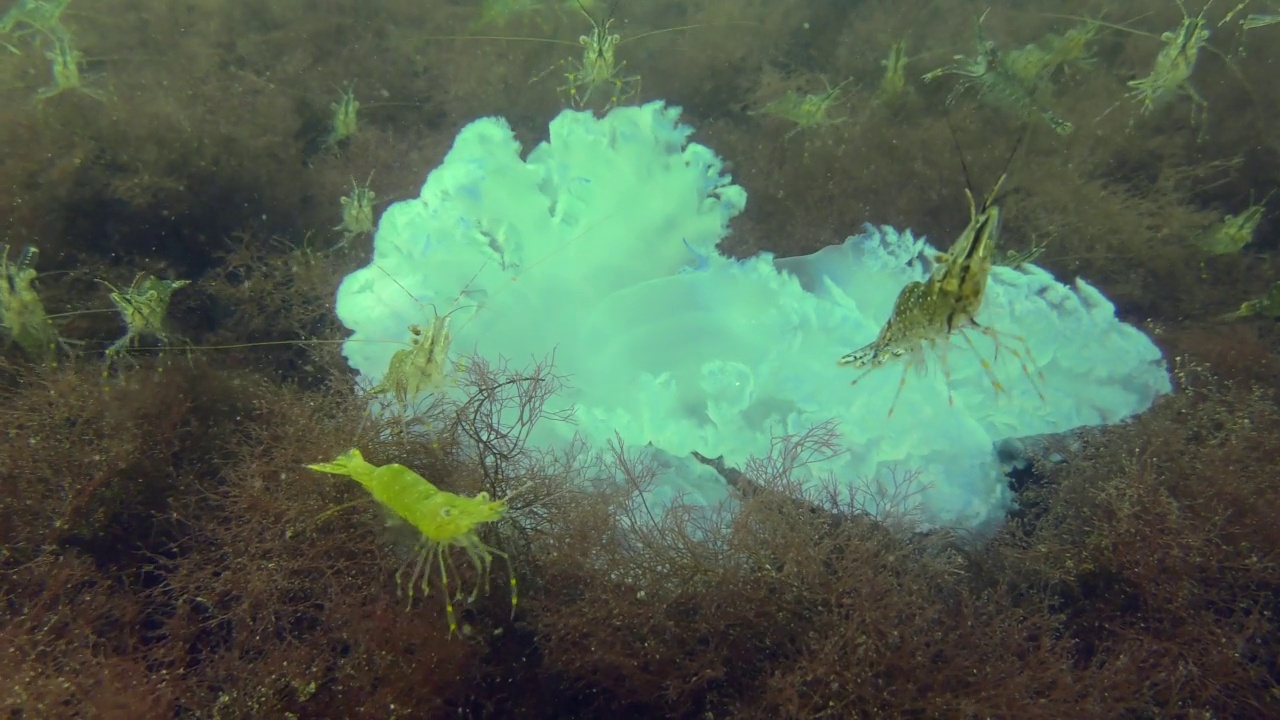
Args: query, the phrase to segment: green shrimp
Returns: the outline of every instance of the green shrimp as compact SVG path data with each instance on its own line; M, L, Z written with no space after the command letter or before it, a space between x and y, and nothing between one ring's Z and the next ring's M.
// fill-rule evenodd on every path
M517 603L516 579L507 553L488 545L479 538L475 528L481 523L498 521L508 510L506 500L491 500L485 491L471 498L440 490L413 470L398 464L376 466L364 460L358 449L352 449L331 462L306 465L312 470L351 477L358 482L381 504L418 530L423 535L414 552L396 572L397 592L404 590L403 573L412 566L407 586L408 603L412 607L415 586L419 581L424 594L430 594L430 578L434 571L428 561L433 555L440 574L439 585L444 596L450 636L459 629L452 601L461 595L461 586L455 594L449 593L449 570L457 571L449 547L459 547L466 553L477 573L476 583L466 601L474 601L483 585L487 591L493 554L503 558L508 567L513 618Z

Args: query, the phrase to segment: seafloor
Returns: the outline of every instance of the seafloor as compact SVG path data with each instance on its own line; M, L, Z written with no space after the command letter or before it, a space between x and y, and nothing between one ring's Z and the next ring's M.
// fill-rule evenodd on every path
M585 96L578 38L593 28L577 4L543 0L3 0L0 51L0 243L7 246L0 384L0 705L8 718L384 718L399 717L644 718L1280 718L1280 409L1277 398L1280 218L1280 6L1266 2L1043 0L596 0L589 13L620 35L614 75ZM1064 456L1014 480L1020 505L1003 531L984 544L952 532L911 533L907 518L868 519L834 496L795 497L785 471L796 459L831 447L825 428L784 442L737 486L751 489L733 516L651 515L634 501L647 470L620 451L628 486L586 495L565 478L592 470L521 447L519 431L440 403L419 423L371 419L336 348L344 333L331 312L337 282L368 259L370 236L339 200L368 184L374 212L415 192L469 119L502 114L529 145L568 102L596 108L657 98L675 103L751 196L723 250L801 255L840 240L869 220L952 238L967 222L966 179L981 193L1008 167L1001 242L1063 278L1087 277L1164 348L1178 389L1137 420L1050 450ZM376 463L401 462L462 496L513 491L512 522L486 524L476 542L508 552L519 584L516 607L497 555L491 592L456 604L461 628L450 639L439 589L409 606L396 580L416 536L391 527L357 484L302 469L357 445ZM462 377L488 405L533 401L527 371L473 366ZM956 92L960 75L921 76L976 56L980 31L1004 64ZM45 311L57 337L15 331ZM469 589L478 578L461 555L452 580Z

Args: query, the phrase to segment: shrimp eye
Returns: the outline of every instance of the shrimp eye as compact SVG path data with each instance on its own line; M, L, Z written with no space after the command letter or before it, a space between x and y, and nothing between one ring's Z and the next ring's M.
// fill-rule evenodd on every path
M441 509L440 513L442 517L447 518L453 517L455 513L455 509L451 507L446 507Z

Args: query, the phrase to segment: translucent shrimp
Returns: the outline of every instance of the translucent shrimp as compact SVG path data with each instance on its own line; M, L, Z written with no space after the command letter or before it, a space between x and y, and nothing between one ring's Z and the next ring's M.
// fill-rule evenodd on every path
M801 130L844 122L848 118L833 118L829 116L829 110L840 101L842 88L853 79L848 79L833 87L828 84L824 92L804 95L794 91L788 91L783 97L766 105L756 113L751 113L778 117L791 121L797 124L783 138L787 139Z
M104 280L99 280L111 290L110 297L126 325L126 334L108 348L106 355L109 362L135 344L142 337L154 337L167 347L172 343L165 321L173 291L190 284L190 280L163 280L146 273L139 273L126 289L117 288Z
M13 341L30 357L41 362L53 362L60 342L57 332L45 311L43 304L33 284L38 275L34 268L39 251L33 247L22 248L15 262L10 262L8 258L9 245L0 243L0 335L4 340L0 345L0 351Z
M975 318L982 305L1000 228L1000 210L995 201L1004 179L1003 174L980 207L966 188L971 220L947 253L940 256L937 266L926 280L908 283L900 293L889 318L874 341L841 357L836 364L863 370L850 384L855 384L878 367L904 359L907 363L889 408L890 418L905 385L910 367L923 367L925 359L923 352L927 346L937 346L958 334L975 354L979 352L968 333L974 328L993 341L997 357L1002 345L1017 360L1025 377L1043 402L1045 398L1039 382L1044 376L1033 377L1031 369L1035 365L1030 348L1022 338L1005 334L981 324ZM995 373L993 362L979 356L980 366L997 394L1007 389ZM941 355L945 380L950 381L945 355ZM1007 347L1001 337L1007 337L1022 348Z

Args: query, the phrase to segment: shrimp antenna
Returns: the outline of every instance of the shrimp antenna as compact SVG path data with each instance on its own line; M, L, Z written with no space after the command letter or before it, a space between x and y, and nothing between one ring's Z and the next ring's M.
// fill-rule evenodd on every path
M589 18L593 24L597 22L595 18L582 2L582 0L574 0L581 12ZM612 19L618 4L618 0L615 0L610 6L608 15L604 18L606 22Z
M995 202L1002 197L999 193L1001 181L1006 177L1013 161L1026 140L1030 130L1030 122L1025 122L1022 127L1003 166L996 186L993 190L992 196L987 200L988 204Z
M972 194L973 192L973 185L969 169L965 158L965 154L950 116L949 112L944 110L944 118L959 159L964 177L967 190Z
M1015 157L1026 140L1030 129L1030 123L1026 121L1021 129L1013 145L1002 169L1002 174L1007 173Z
M964 152L949 114L944 112L944 117L954 146L955 146L965 179L967 189L973 194L974 189L969 168L966 161ZM1029 123L1024 123L1016 138L1011 150L1003 165L999 177L1002 178L1006 176L1013 161L1026 139L1030 127ZM991 197L989 203L997 198Z

